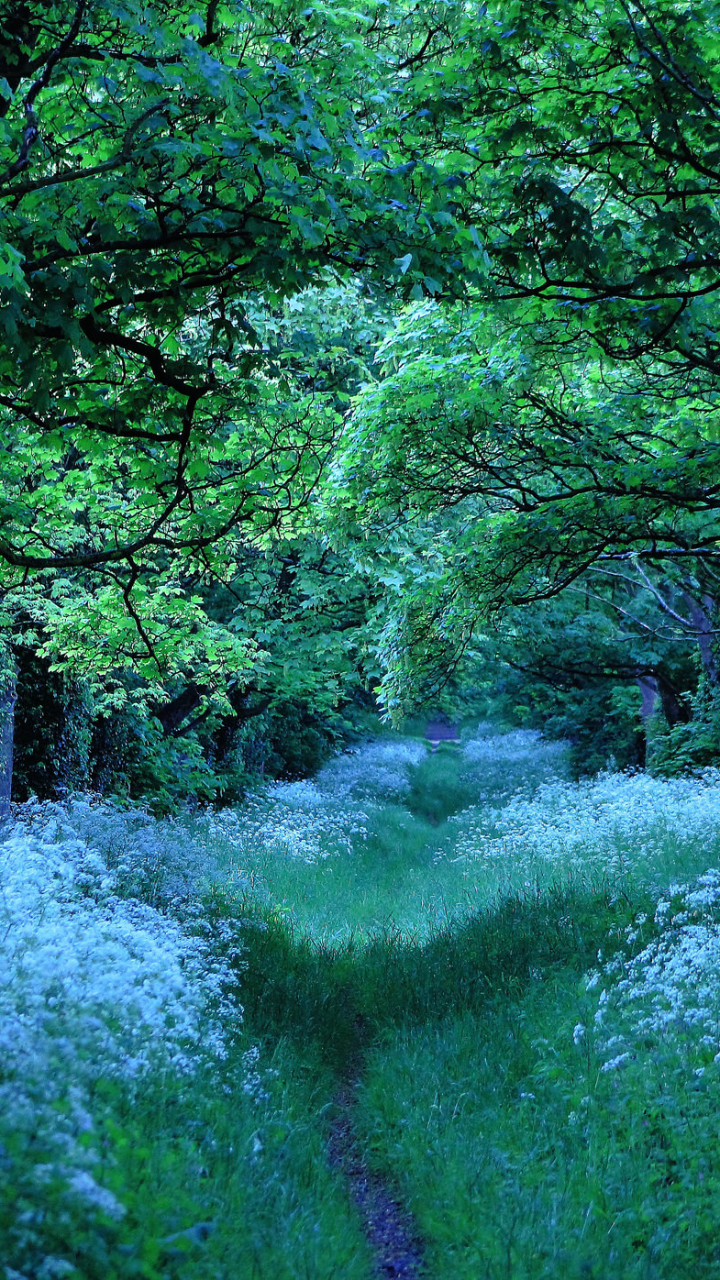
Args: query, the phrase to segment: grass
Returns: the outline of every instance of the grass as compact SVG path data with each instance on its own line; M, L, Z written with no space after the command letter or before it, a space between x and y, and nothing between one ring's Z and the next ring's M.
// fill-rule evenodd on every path
M237 1087L218 1091L217 1081L199 1078L182 1094L151 1088L135 1099L131 1110L114 1109L122 1124L122 1142L114 1141L116 1192L130 1208L122 1227L126 1253L143 1265L142 1275L242 1280L290 1280L337 1276L366 1280L369 1268L369 1252L344 1187L327 1168L323 1115L331 1100L334 1081L322 1064L282 1040L261 1059L256 1090L250 1096ZM228 1079L247 1080L245 1063L229 1063Z
M405 938L423 939L452 921L463 918L496 897L501 881L471 875L467 867L449 859L456 832L451 819L482 796L484 804L501 804L512 792L531 791L559 767L556 753L551 752L552 768L543 761L481 762L480 767L467 767L457 747L445 744L410 771L410 785L401 799L376 803L360 800L365 835L354 839L350 853L334 854L322 861L282 856L260 844L244 851L239 865L231 852L226 861L226 870L252 882L251 902L263 901L266 913L283 913L294 928L331 947L349 939L356 943L401 932ZM506 881L505 887L524 889L523 878Z
M484 1277L709 1277L718 1275L717 1210L720 1170L716 1145L718 1073L698 1079L680 1069L677 1053L660 1051L631 1064L622 1074L602 1072L592 1044L573 1042L573 1026L586 1002L578 989L578 965L561 963L509 1001L500 997L481 1014L457 1009L438 1019L383 1038L368 1056L358 1114L359 1129L374 1161L395 1180L428 1242L431 1276Z
M668 918L653 915L661 886L696 874L720 860L720 806L712 782L666 786L627 778L547 788L563 762L520 738L493 751L480 740L470 752L449 746L409 767L406 790L382 801L348 796L336 813L354 835L349 849L304 859L258 841L212 898L212 913L244 918L244 954L237 981L245 1011L221 1068L191 1077L152 1077L133 1088L100 1081L93 1099L96 1176L126 1207L125 1217L85 1231L48 1192L43 1208L48 1256L72 1257L77 1277L158 1280L368 1280L373 1262L344 1183L327 1161L327 1138L341 1081L358 1078L355 1124L366 1158L413 1212L426 1246L427 1280L544 1280L561 1275L572 1280L702 1280L719 1275L717 1123L720 1033L701 1034L720 1014L714 991L703 992L707 1009L678 1008L659 1034L613 997L619 980L654 941L697 933L712 960L713 919L673 890ZM40 1212L18 1184L21 1213ZM65 1271L25 1269L42 1280ZM321 836L333 850L333 822ZM366 815L355 828L353 803Z
M227 1062L224 1082L201 1071L192 1081L152 1077L131 1093L105 1082L99 1085L91 1101L94 1126L88 1138L95 1150L93 1177L116 1196L126 1211L121 1219L95 1214L90 1224L79 1203L70 1212L61 1185L46 1179L39 1191L34 1173L43 1154L36 1141L22 1152L4 1142L3 1165L13 1156L12 1185L6 1182L5 1168L0 1168L0 1258L10 1276L48 1277L69 1275L88 1280L187 1280L264 1280L347 1276L351 1280L366 1280L370 1266L367 1246L344 1187L327 1167L324 1115L331 1101L335 1080L319 1060L297 1052L283 1039L261 1058L253 1092L248 1094L247 1040L241 1039Z
M442 857L453 816L477 790L477 778L461 776L457 750L447 747L418 766L404 805L385 806L352 858L315 867L269 868L270 914L267 932L250 941L244 990L249 1021L272 1043L279 1036L316 1051L318 1060L338 1074L363 1058L356 1119L360 1138L373 1166L391 1181L413 1212L427 1244L428 1277L505 1278L711 1277L720 1274L717 1197L720 1186L716 1100L720 1069L711 1059L698 1076L696 1045L677 1038L641 1046L622 1071L602 1070L609 1056L593 1026L598 993L586 990L584 975L627 933L640 913L651 915L658 886L718 862L717 832L687 840L661 825L650 838L617 837L623 872L609 859L577 869L577 860L557 858L555 877L502 894L494 877L462 874ZM518 790L519 779L502 773L484 797L496 805ZM638 952L652 931L648 924L629 949Z

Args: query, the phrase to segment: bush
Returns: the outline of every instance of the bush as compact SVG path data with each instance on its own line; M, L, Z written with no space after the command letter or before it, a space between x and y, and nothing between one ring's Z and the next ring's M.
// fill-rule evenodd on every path
M18 668L13 787L13 798L24 802L32 793L41 799L53 798L68 791L87 789L91 779L93 719L91 700L83 686L52 670L48 661L22 648L17 648L16 659Z
M648 766L653 773L666 777L679 776L720 762L720 690L703 680L695 695L690 698L692 717L687 723L681 723L669 727L661 716L655 715L650 723L648 738Z
M47 661L20 649L18 668L13 799L22 803L34 796L43 801L86 790L148 804L157 815L167 815L181 807L207 804L222 797L227 803L243 799L249 782L263 776L293 780L314 774L330 755L339 736L340 717L331 723L301 702L285 701L248 719L242 715L208 718L188 732L166 733L159 718L129 702L120 709L99 713L86 687L51 669Z
M528 718L534 727L541 728L546 737L567 742L569 746L569 766L573 777L577 778L594 775L607 769L624 769L643 766L645 758L645 739L640 715L641 695L635 685L599 683L566 690L544 690Z

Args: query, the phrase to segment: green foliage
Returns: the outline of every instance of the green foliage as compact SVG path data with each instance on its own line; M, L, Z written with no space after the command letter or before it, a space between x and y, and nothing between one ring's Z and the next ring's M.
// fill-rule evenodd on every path
M245 720L232 709L227 715L203 716L195 728L192 713L181 722L178 730L169 732L147 706L133 704L131 698L117 711L99 707L83 684L51 669L48 661L20 647L13 794L21 802L34 795L43 801L84 789L148 804L155 813L166 814L183 807L223 800L224 804L242 798L249 784L261 777L300 778L316 773L340 738L352 731L349 722L332 711L313 708L305 702L285 700Z
M717 688L707 682L702 682L697 693L692 699L692 718L686 723L679 723L669 728L658 716L652 722L649 736L648 765L652 772L665 777L680 776L717 763L720 758L720 698Z
M93 782L98 790L121 798L147 802L153 811L160 814L169 814L182 805L208 803L219 797L222 782L207 760L207 753L194 733L178 738L166 736L160 723L155 719L142 717L127 710L109 718L96 720L93 744L95 764Z
M0 26L0 53L3 65L0 194L3 198L3 359L0 363L0 419L6 448L2 456L2 591L8 626L23 612L42 628L41 650L89 682L96 696L123 698L116 672L131 668L143 678L151 701L174 674L200 681L221 707L228 672L241 682L265 660L250 627L213 624L202 604L213 584L233 585L257 556L272 555L277 532L302 537L309 502L327 463L343 405L365 371L385 318L357 285L343 290L336 281L356 271L385 290L411 286L418 273L450 278L454 224L439 172L402 165L404 143L391 129L381 146L374 133L386 117L402 113L393 90L393 63L426 52L401 7L402 21L320 7L209 5L201 16L183 6L107 5L81 0L71 13L64 4L30 3ZM396 266L413 243L414 270Z
M266 768L271 777L300 778L314 774L331 753L334 743L334 736L329 726L306 705L288 702L277 705L268 719L267 741L268 753Z
M621 5L549 5L529 14L505 2L485 6L478 15L451 5L443 78L428 64L411 75L407 94L416 102L415 136L435 133L440 163L453 170L465 262L474 266L462 305L443 296L415 297L381 348L379 380L363 389L345 429L333 502L345 510L344 527L360 535L356 558L378 555L387 589L380 615L378 651L388 707L401 707L432 662L445 671L471 650L478 630L509 609L562 595L580 611L582 589L596 590L599 574L634 577L642 596L649 576L668 610L659 634L699 638L704 628L677 604L684 594L714 597L717 566L717 364L713 355L718 335L716 245L718 226L710 190L719 149L706 109L720 100L715 48L717 17L712 3L689 9L665 4L631 14ZM655 625L644 635L651 652L659 631Z
M645 764L645 737L640 715L641 696L637 687L604 682L562 691L536 686L528 690L534 708L525 721L534 726L541 726L546 736L567 742L569 746L569 763L572 776L576 778L595 774L603 770L636 768Z
M697 637L702 627L684 597L712 596L710 556L715 537L713 498L702 518L700 488L714 483L715 414L693 389L677 393L668 406L641 377L573 335L561 321L543 319L534 303L490 307L481 302L460 309L427 302L408 309L381 349L382 377L359 398L342 440L340 482L335 498L378 552L386 591L380 648L390 706L431 665L447 670L476 645L478 629L499 618L519 631L544 620L537 611L521 622L519 608L558 598L565 628L589 607L601 630L595 648L613 644L612 631L632 635L634 651L614 658L627 672L651 668L659 649ZM357 547L358 562L368 557L366 542ZM657 623L663 609L671 622ZM690 552L700 539L703 551Z
M33 794L44 800L69 791L89 789L92 772L92 705L86 691L67 677L50 669L50 663L23 647L17 649L18 662L13 789L13 799L23 801Z
M709 110L719 93L712 4L687 14L668 2L650 17L584 3L525 14L504 0L472 12L461 2L297 8L290 2L186 9L82 0L75 8L29 4L0 30L4 66L0 190L7 198L2 267L6 361L0 367L3 601L7 628L30 617L26 639L116 707L133 669L149 711L176 678L198 685L208 715L228 712L228 680L262 697L331 706L360 678L383 686L387 709L400 714L421 684L433 702L458 661L476 653L479 627L511 609L597 587L599 573L633 577L636 597L659 592L686 640L708 633L677 610L682 594L713 598L717 499L715 143Z

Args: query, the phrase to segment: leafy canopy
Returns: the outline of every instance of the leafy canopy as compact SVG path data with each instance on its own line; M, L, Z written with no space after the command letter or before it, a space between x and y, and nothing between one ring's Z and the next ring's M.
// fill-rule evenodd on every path
M269 331L268 313L303 291L355 272L384 289L410 288L429 271L447 281L456 227L439 174L404 159L396 131L383 136L384 121L399 116L402 69L427 56L424 29L406 21L414 12L370 3L362 13L269 0L254 6L210 0L199 13L182 4L80 0L74 5L27 0L0 17L0 287L2 291L0 370L0 580L7 624L41 624L46 646L88 674L130 664L148 679L199 663L213 679L228 664L240 673L253 663L252 635L210 623L202 602L210 583L234 583L254 555L271 549L277 537L298 537L339 425L343 399Z

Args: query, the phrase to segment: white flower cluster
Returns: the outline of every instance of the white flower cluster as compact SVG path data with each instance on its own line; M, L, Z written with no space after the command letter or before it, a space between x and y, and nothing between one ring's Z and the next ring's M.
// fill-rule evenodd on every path
M350 852L354 838L366 836L367 814L357 806L330 800L312 781L275 783L264 792L247 798L241 810L222 810L208 817L209 834L217 845L229 848L234 860L246 865L252 864L260 854L280 855L309 863L314 863L335 853Z
M501 761L524 762L533 762L540 759L549 766L553 764L559 769L566 748L562 742L548 742L543 740L538 732L533 730L517 730L499 734L491 725L481 725L472 737L464 742L462 750L465 761L471 763L494 764Z
M424 759L427 753L425 744L412 739L372 741L340 755L328 762L318 775L317 784L322 792L330 795L391 801L400 798L410 790L410 771Z
M391 740L371 743L336 757L323 768L314 780L274 783L247 799L240 810L221 810L207 818L209 840L217 846L223 844L245 865L254 861L259 853L284 856L311 864L335 854L352 852L354 840L366 838L372 797L385 802L400 798L410 787L410 771L427 754L423 743Z
M600 1050L611 1054L602 1068L607 1071L622 1065L638 1052L639 1043L647 1053L648 1045L661 1040L666 1044L682 1045L684 1053L694 1059L720 1061L720 871L710 870L688 884L672 884L657 904L654 920L656 935L637 955L627 961L621 952L587 978L588 990L604 983L594 1021L601 1035ZM626 943L633 945L646 918L640 916L626 935Z
M532 797L516 794L503 808L473 807L456 816L455 822L460 830L449 855L453 860L473 864L481 863L496 874L521 881L553 875L594 872L615 875L640 867L650 872L659 858L688 846L717 842L720 853L720 771L708 770L701 778L665 780L642 774L607 774L578 782L558 781L543 783Z
M567 760L566 743L545 741L539 732L531 730L518 730L502 733L493 725L481 723L470 737L464 737L461 752L460 780L469 791L474 791L477 804L499 806L513 797L532 796L543 783L564 777Z
M147 904L167 910L197 896L199 887L206 883L213 870L214 854L205 823L200 819L156 819L142 807L122 808L89 795L80 794L60 803L32 800L16 807L17 818L24 829L38 835L40 839L78 840L92 847L112 872L118 892L127 897L137 897Z
M23 834L14 834L0 848L0 1052L5 1066L33 1074L48 1055L71 1053L82 1042L93 1064L129 1077L144 1071L159 1054L168 1063L186 1071L192 1062L188 1051L199 1041L201 1017L210 997L219 994L224 978L202 939L186 934L177 922L139 901L118 898L113 877L98 854L77 840L50 845ZM211 1038L214 1051L222 1048L219 1030ZM83 1072L80 1063L73 1064L73 1072Z
M226 1052L221 1022L229 1017L239 1021L242 1011L225 993L236 983L235 957L227 939L222 939L226 958L220 961L197 912L187 911L185 924L138 899L120 896L122 877L94 847L77 835L79 821L119 823L118 812L83 814L77 801L71 813L56 806L35 806L26 823L18 822L0 847L0 1165L11 1159L2 1149L11 1134L13 1178L24 1186L24 1198L42 1203L47 1185L69 1208L81 1201L87 1214L122 1215L122 1206L93 1176L93 1146L82 1138L92 1127L88 1100L94 1081L102 1076L133 1082L155 1067L188 1074L200 1059L216 1061ZM35 1230L32 1212L29 1223L18 1221L16 1246L30 1248ZM131 855L132 830L124 840L125 854L140 866L144 842ZM146 843L147 824L144 818L138 828Z

